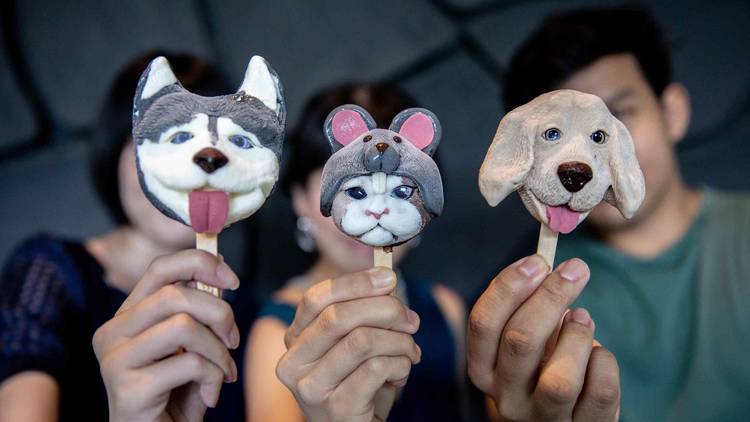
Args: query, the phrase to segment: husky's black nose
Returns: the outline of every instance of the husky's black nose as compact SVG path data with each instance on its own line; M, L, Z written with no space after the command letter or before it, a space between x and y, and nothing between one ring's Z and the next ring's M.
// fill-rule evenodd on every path
M579 162L567 162L559 165L557 172L559 179L567 191L574 193L580 191L593 177L592 169L587 164Z
M193 161L207 173L212 173L228 163L228 158L221 152L217 149L208 147L201 150L193 156Z

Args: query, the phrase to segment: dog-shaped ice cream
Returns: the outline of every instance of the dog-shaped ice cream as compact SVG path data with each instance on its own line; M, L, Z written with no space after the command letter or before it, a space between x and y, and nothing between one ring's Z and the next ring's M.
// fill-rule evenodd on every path
M388 129L377 129L374 121L367 111L355 105L344 105L332 111L326 121L324 129L334 153L323 169L321 185L321 211L324 216L331 216L339 229L363 243L377 247L398 245L407 241L418 234L430 219L441 214L444 201L441 177L437 166L431 156L438 146L441 135L441 127L437 117L428 110L417 108L404 110L395 117Z
M480 170L479 185L482 194L491 206L495 206L512 192L517 190L525 206L535 218L557 232L569 233L582 222L594 206L603 200L617 207L624 217L631 218L640 206L645 194L644 178L637 160L632 139L624 124L614 117L599 97L572 90L559 90L544 94L510 112L502 119Z
M199 96L184 89L176 78L165 58L159 57L153 60L143 74L138 84L134 100L133 129L138 171L142 188L151 202L166 215L192 227L198 233L218 233L225 227L254 213L265 201L278 178L286 114L281 84L276 74L262 57L254 56L249 63L243 81L236 94L213 97Z

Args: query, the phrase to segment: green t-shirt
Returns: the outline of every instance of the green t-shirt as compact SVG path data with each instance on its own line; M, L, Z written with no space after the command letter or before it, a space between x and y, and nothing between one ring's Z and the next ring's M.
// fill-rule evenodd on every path
M596 324L596 337L617 356L621 371L622 402L621 421L750 421L750 197L705 189L700 214L690 229L679 242L654 260L644 260L627 256L580 232L560 237L557 262L576 256L586 261L591 270L591 280L575 304L589 310Z

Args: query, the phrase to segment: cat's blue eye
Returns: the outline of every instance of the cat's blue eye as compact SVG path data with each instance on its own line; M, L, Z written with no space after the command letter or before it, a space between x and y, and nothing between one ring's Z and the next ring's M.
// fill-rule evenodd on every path
M561 138L562 134L560 130L556 128L550 128L545 131L542 135L543 138L548 141L553 141L553 142L558 140Z
M396 187L392 192L392 196L403 200L407 200L408 199L413 195L414 189L413 187L405 185L403 185Z
M234 144L238 147L244 149L249 149L253 147L253 143L252 142L248 137L241 135L233 135L228 138L230 142Z
M367 194L365 190L360 187L353 187L351 188L350 188L345 191L347 195L353 199L357 200L361 200L367 197Z
M176 133L171 137L169 142L173 143L174 144L181 144L193 138L194 136L192 133L188 132L181 131Z

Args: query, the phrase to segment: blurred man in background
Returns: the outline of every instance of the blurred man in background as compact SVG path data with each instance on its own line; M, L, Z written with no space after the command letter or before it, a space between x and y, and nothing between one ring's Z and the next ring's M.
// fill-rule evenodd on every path
M744 397L750 386L750 365L743 355L750 347L750 276L750 197L686 185L680 172L675 146L685 136L690 120L690 100L686 88L672 79L669 53L656 22L642 10L578 10L550 17L514 55L506 76L505 101L509 111L550 90L572 89L598 95L631 132L646 183L646 197L638 213L628 221L613 207L603 202L588 216L586 227L559 239L558 262L577 256L587 263L593 277L584 290L545 284L533 294L507 288L522 279L534 278L523 272L503 271L474 306L469 333L469 370L477 386L494 399L501 416L521 418L552 414L578 420L590 405L612 410L621 392L621 420L749 420L750 412ZM554 376L545 375L551 362L544 350L560 340L545 321L561 317L556 313L574 301L591 313L569 312L565 320L579 320L592 331L595 319L597 337L615 356L621 372L597 347L586 351L580 346L591 339L590 331L579 329L578 346L569 348ZM535 298L546 293L549 306L536 308L536 318L518 318ZM529 383L518 387L506 381L525 365L530 368ZM584 267L578 269L585 285L589 272ZM500 305L514 301L519 304L516 311ZM495 368L488 376L477 368ZM594 381L600 386L593 391L590 386Z

